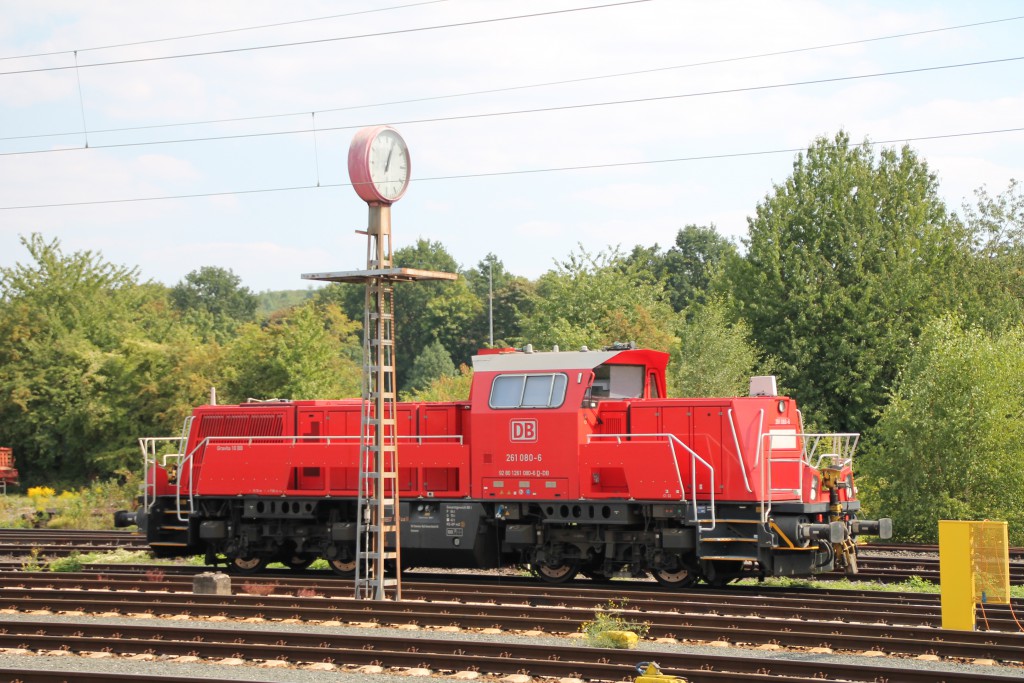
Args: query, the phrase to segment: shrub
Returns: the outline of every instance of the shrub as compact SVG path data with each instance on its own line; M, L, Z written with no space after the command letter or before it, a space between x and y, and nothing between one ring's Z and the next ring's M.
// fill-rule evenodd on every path
M113 522L113 512L119 509L130 509L133 505L138 490L139 482L137 477L124 473L118 478L100 482L95 482L76 492L64 492L55 502L57 515L46 524L50 528L101 529L111 529Z

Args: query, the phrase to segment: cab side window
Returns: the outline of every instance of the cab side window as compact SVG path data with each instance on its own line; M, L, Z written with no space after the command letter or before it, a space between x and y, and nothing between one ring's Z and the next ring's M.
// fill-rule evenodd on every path
M490 407L496 409L537 408L557 408L564 402L567 385L567 376L562 373L511 375L499 375L493 380L489 402Z

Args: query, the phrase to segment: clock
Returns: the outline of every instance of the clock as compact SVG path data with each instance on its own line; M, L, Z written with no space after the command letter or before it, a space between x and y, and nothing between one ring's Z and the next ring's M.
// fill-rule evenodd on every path
M401 198L405 192L409 182L411 167L408 147L400 135L391 127L382 125L360 129L354 137L350 146L348 158L349 175L354 189L360 198L371 204L390 204Z

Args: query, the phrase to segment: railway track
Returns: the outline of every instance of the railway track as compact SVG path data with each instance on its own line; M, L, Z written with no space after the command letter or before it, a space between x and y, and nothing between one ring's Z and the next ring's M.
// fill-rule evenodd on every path
M686 676L690 681L767 681L783 675L790 681L850 680L953 681L1021 680L1024 636L1007 608L987 609L989 631L970 633L941 631L938 596L864 591L770 590L740 586L732 589L667 592L652 582L617 581L605 586L582 581L555 587L521 576L488 577L459 575L457 586L451 576L411 574L403 581L404 602L394 605L368 605L351 600L352 583L326 572L281 573L233 577L235 596L192 595L192 575L206 568L110 565L75 574L0 570L0 613L0 646L42 651L61 647L76 652L144 653L148 651L216 659L237 655L251 662L286 655L293 665L327 659L353 666L363 662L393 668L419 666L443 673L458 664L450 640L433 641L431 629L459 629L460 653L488 673L500 674L526 671L535 676L569 676L597 680L617 680L632 677L632 665L643 659L657 659L666 671ZM650 624L649 637L684 643L706 643L714 640L746 647L781 647L795 663L773 653L735 650L745 656L690 655L663 651L668 645L646 641L656 652L628 652L542 645L537 654L503 641L496 657L493 644L477 646L472 634L498 628L504 633L571 634L612 596L628 605L623 617ZM417 639L385 638L369 628L356 637L360 655L351 642L320 635L315 646L279 629L284 620L300 620L307 624L418 627ZM967 673L908 670L896 657L913 657L923 653L954 661L988 659L1016 664ZM241 630L227 641L206 638L213 628L227 626L209 620L259 620L258 633L275 635L281 651L270 651L265 640L248 641ZM812 647L838 652L871 651L891 655L848 668L813 660ZM156 616L188 620L172 634L144 633L135 627ZM46 621L24 629L11 624L32 623L33 613L75 618L73 639ZM94 632L86 616L133 616L132 626ZM21 681L90 680L76 676L62 678L44 676ZM274 595L263 596L244 592L270 585ZM1024 601L1016 601L1015 610L1024 615ZM51 640L34 640L41 633Z
M500 584L460 586L458 601L453 599L452 585L404 581L406 601L396 605L351 601L352 582L296 581L276 584L235 582L236 591L251 586L272 586L277 595L264 596L239 593L229 596L193 595L189 577L157 582L129 575L116 577L1 574L0 608L11 611L162 616L184 615L195 618L221 617L236 619L327 621L337 623L363 623L528 631L564 634L576 632L607 599L607 591L582 591L564 588L525 593L519 585ZM614 594L629 608L621 610L625 618L648 623L650 637L692 641L720 641L750 646L765 645L857 651L874 649L905 656L931 654L946 658L988 659L1024 663L1024 634L1008 607L991 607L986 611L988 631L968 633L942 631L938 602L931 596L872 594L785 594L690 591L671 594L620 590ZM1016 606L1024 615L1024 603Z
M130 532L78 530L23 529L0 529L0 555L19 556L35 555L48 558L65 557L74 553L97 553L108 552L120 549L137 550L148 550L147 541L142 534Z
M936 544L923 544L911 543L903 544L878 542L876 543L871 543L860 546L860 550L869 551L875 553L920 553L937 554L940 547ZM1008 549L1011 561L1018 560L1024 560L1024 547L1012 546Z
M32 554L46 558L64 557L74 553L101 553L119 549L148 550L146 539L140 533L112 531L0 529L0 556L22 556ZM874 544L861 546L858 557L859 574L851 577L841 573L827 573L819 576L823 579L848 579L886 583L897 583L917 577L939 584L939 563L936 545L904 544ZM1011 585L1024 585L1024 548L1011 548L1010 579Z
M663 669L685 676L691 683L726 681L766 681L785 676L787 681L808 683L823 680L864 681L897 680L912 683L945 681L949 683L1021 680L1015 671L943 671L914 669L869 659L855 665L831 660L827 665L812 659L698 654L665 650L648 652L553 645L549 642L500 641L380 635L315 633L262 629L209 628L206 624L174 626L72 624L29 620L5 623L0 638L0 647L29 650L66 650L74 652L106 652L120 654L153 654L214 659L281 660L291 662L344 662L347 666L374 665L391 668L422 668L441 673L472 669L495 675L523 673L536 677L569 677L600 681L616 681L633 676L638 657L656 656Z

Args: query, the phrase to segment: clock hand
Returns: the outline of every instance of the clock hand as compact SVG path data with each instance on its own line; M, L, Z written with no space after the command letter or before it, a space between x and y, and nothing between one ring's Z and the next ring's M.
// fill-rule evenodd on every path
M385 166L385 170L384 168L385 173L388 172L393 151L394 151L394 146L392 145L389 150L386 161Z

